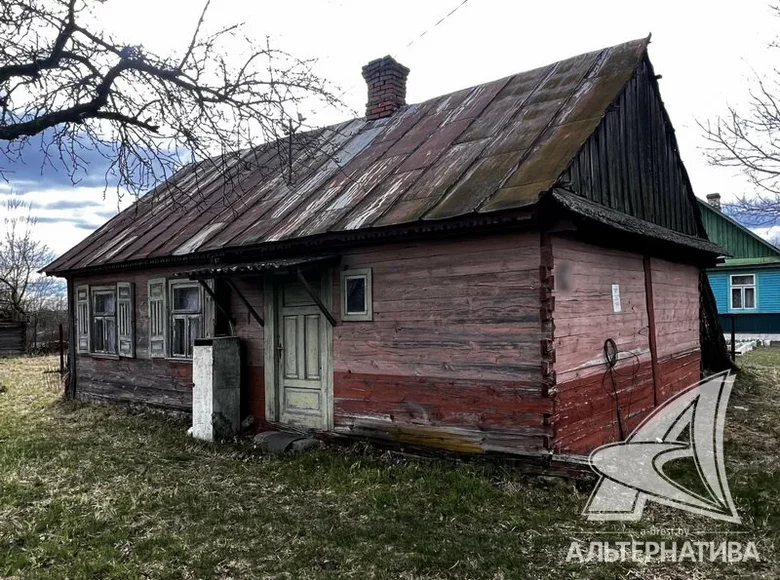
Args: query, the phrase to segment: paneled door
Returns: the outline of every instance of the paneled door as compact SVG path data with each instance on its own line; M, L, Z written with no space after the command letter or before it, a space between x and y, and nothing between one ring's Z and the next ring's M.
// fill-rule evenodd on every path
M278 385L277 398L280 422L296 426L315 429L328 429L330 420L332 403L329 391L332 386L330 356L331 348L327 341L332 340L328 322L303 286L297 281L288 281L279 285L278 297L277 340L277 375ZM320 289L320 284L318 279L316 284L310 283L313 288Z

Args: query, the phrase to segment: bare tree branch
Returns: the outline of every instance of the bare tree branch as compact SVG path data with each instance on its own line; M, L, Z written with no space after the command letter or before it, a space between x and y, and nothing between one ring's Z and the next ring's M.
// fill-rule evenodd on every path
M704 152L710 163L716 166L738 168L755 188L751 194L738 196L736 202L728 204L730 210L749 219L756 224L774 224L780 217L780 71L773 69L765 79L757 75L754 85L749 92L749 100L743 110L729 107L726 114L712 121L698 122L708 144ZM772 7L776 15L780 16L780 8ZM780 48L776 41L769 47Z
M270 40L261 45L242 35L240 26L233 25L214 31L208 31L209 0L205 3L191 35L179 54L155 55L141 46L129 45L103 31L92 10L102 0L7 0L0 5L0 177L6 177L11 166L23 158L25 150L34 143L31 137L40 137L47 162L64 168L73 176L87 168L81 150L98 149L111 159L109 172L121 188L140 195L188 163L217 159L283 138L292 119L300 127L301 112L319 103L341 106L326 82L312 71L313 62L298 59L271 46Z

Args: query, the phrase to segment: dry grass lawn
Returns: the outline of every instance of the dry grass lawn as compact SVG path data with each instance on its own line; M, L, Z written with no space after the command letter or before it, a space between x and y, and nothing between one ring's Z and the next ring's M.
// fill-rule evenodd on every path
M587 523L580 514L590 490L525 477L511 467L491 463L411 460L359 446L277 457L262 455L249 444L215 445L196 442L184 435L187 425L178 419L108 407L60 401L60 391L44 383L42 370L53 365L51 359L0 359L0 578L82 579L135 578L174 579L317 578L395 579L399 578L586 579L780 578L777 547L780 529L780 349L764 349L744 356L742 373L727 416L727 471L743 524L735 527L650 504L641 523L629 525ZM756 541L762 561L729 565L718 562L702 564L565 563L571 540L587 542L604 539L603 532L614 532L614 539L660 539L654 527L687 529L666 540L706 539Z

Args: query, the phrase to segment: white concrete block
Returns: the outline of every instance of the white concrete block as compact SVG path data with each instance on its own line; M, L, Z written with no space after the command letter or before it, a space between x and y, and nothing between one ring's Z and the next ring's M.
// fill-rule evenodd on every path
M220 337L211 339L200 339L196 341L193 351L193 436L200 439L211 441L221 437L227 437L237 434L240 428L240 407L241 399L240 384L240 340L236 337Z

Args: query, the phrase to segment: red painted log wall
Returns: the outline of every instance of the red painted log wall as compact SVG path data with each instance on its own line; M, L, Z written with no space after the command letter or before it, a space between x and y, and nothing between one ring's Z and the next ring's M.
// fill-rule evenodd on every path
M629 434L654 408L654 399L660 403L673 394L698 381L700 360L698 330L699 311L698 272L697 267L650 259L658 357L657 392L653 379L643 257L639 254L604 248L557 236L552 241L556 282L554 320L556 385L554 389L553 449L561 453L587 453L597 446L620 439L618 408L623 426L623 435ZM609 372L603 354L604 342L609 338L614 339L621 354L613 371ZM621 312L613 312L612 283L620 286ZM563 282L568 282L568 288L561 287Z
M337 431L404 440L424 445L479 452L495 450L537 451L545 449L550 432L544 421L553 409L541 386L539 296L539 238L537 233L519 233L478 239L421 243L368 248L351 252L343 257L342 268L373 268L373 322L344 322L334 329L334 419ZM334 310L339 311L339 276L334 279Z
M619 437L617 407L628 432L653 409L654 395L659 403L698 380L700 359L698 340L698 269L658 259L651 259L657 344L657 389L654 393L643 261L641 254L601 248L559 236L546 237L530 232L478 238L369 247L344 254L341 268L373 268L373 322L343 322L334 328L334 423L337 432L374 436L461 451L535 453L551 449L561 453L584 453ZM78 357L78 391L83 398L137 401L186 410L191 406L191 369L189 363L148 358L147 280L176 272L162 269L78 279L75 284L135 281L137 359L106 360L84 354ZM240 299L230 294L236 334L244 338L245 413L264 419L264 333ZM245 277L234 281L258 312L263 313L263 285L260 277ZM623 354L612 375L608 373L603 359L603 342L611 336ZM334 314L340 319L340 274L332 273ZM620 284L621 313L612 312L611 284ZM550 266L556 281L552 301L545 294ZM564 277L571 283L568 289L560 286ZM542 320L542 310L553 322Z
M242 405L242 415L252 415L258 420L255 426L260 427L265 418L264 363L264 329L252 316L243 301L234 292L230 291L230 310L235 320L234 333L242 338L243 360L243 383L244 391ZM263 279L259 275L233 278L233 283L259 314L264 317Z

